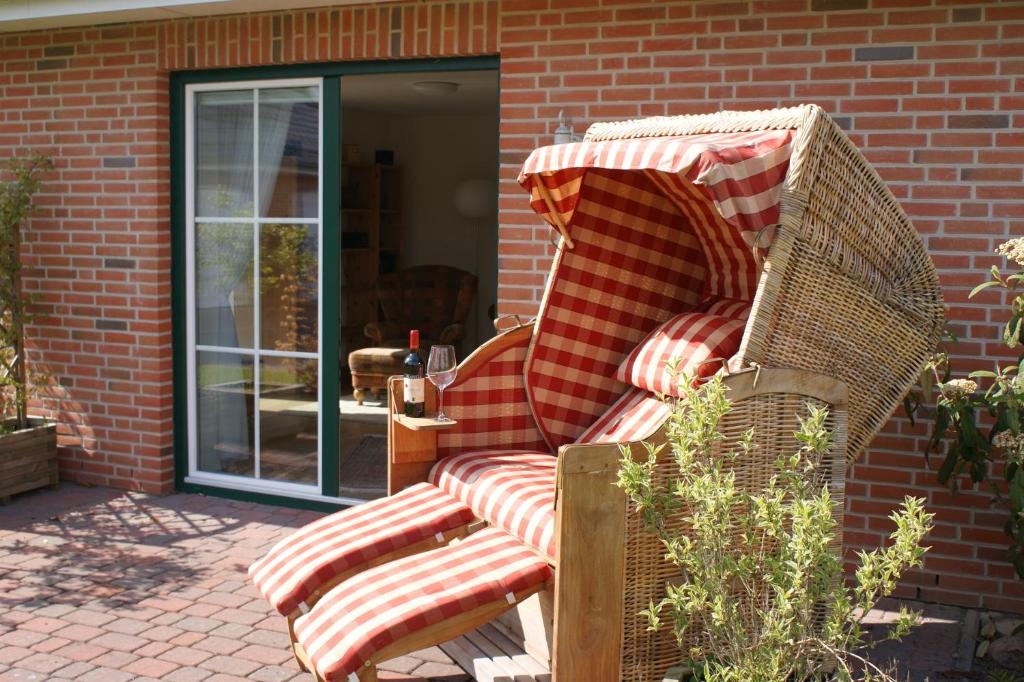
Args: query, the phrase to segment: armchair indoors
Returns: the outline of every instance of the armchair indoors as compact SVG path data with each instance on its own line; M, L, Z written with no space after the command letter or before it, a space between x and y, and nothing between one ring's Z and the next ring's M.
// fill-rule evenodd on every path
M353 351L348 355L355 399L361 404L367 391L383 395L388 376L400 373L408 342L409 329L420 329L421 348L426 352L432 344L458 344L465 336L465 324L476 292L478 279L475 275L457 268L441 265L420 265L380 276L377 283L377 295L384 320L366 324L364 332L371 342L370 347Z

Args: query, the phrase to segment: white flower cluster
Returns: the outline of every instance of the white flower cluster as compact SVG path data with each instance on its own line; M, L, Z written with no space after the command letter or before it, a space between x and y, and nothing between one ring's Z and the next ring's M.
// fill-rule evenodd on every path
M943 396L950 400L963 400L969 398L977 391L978 385L975 381L968 379L953 379L941 385L941 391Z
M1024 269L1024 237L1019 237L1010 240L1000 245L995 251L995 253L1005 256L1007 259L1016 263Z
M1008 429L997 434L993 439L993 445L1002 450L1010 460L1024 465L1024 434L1015 434Z

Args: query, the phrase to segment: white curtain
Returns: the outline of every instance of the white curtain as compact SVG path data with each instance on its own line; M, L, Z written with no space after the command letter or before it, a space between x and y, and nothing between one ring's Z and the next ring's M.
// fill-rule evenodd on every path
M268 217L287 140L292 116L292 105L288 103L275 103L261 102L259 110L259 128L258 137L259 159L259 216Z
M195 212L197 217L247 217L253 214L253 91L228 91L224 92L205 92L197 94L196 125L196 185Z

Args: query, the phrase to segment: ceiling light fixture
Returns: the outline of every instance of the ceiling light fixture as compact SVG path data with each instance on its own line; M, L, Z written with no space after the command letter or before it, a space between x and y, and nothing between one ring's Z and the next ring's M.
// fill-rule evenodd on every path
M422 94L435 95L446 95L455 93L459 88L459 83L447 81L418 81L411 84L412 89Z

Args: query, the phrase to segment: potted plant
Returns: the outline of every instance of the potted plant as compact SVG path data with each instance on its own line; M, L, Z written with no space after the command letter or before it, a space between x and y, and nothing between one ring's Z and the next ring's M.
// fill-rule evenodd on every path
M43 419L28 416L28 406L31 383L26 358L25 331L31 319L30 298L22 291L20 249L20 233L22 222L33 210L32 199L39 187L39 175L52 168L52 163L45 157L37 155L27 160L12 159L7 166L11 177L0 183L0 501L7 502L11 495L47 485L55 485L58 479L57 464L56 425Z

